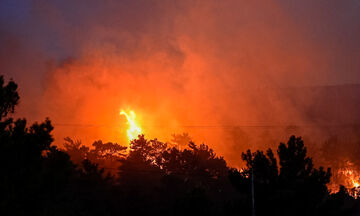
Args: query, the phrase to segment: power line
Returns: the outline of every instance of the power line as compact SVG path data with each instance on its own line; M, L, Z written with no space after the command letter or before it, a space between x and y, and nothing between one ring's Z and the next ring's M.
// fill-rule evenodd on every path
M288 128L295 127L304 128L308 127L312 128L316 127L318 128L325 127L329 128L330 127L360 127L360 124L306 124L308 125L300 124L293 124L283 125L280 124L276 125L179 125L175 126L161 125L145 125L141 127L148 128ZM55 123L52 125L59 127L113 127L120 127L125 126L126 128L126 125L117 125L95 124L88 124L66 123Z

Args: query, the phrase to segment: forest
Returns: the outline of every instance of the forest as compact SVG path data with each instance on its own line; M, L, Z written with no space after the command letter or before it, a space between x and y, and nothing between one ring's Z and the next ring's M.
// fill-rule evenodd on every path
M13 81L5 82L4 77L0 75L0 151L1 159L0 192L0 215L179 215L360 215L360 201L352 196L344 186L340 186L338 192L331 194L327 186L331 180L331 168L316 166L316 162L307 153L307 149L301 137L291 136L286 143L280 143L276 149L239 152L238 157L244 161L245 167L239 169L231 167L224 158L214 152L208 145L193 143L185 134L177 136L178 140L187 140L186 145L178 145L154 139L147 139L143 134L133 139L128 147L109 142L95 141L91 146L87 146L76 140L65 138L64 148L53 145L52 131L54 127L49 119L29 125L25 119L13 119L11 116L20 100L17 84Z

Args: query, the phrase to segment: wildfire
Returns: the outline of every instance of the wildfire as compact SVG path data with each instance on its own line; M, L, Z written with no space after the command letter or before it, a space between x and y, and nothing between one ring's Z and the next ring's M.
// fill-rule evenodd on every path
M127 113L125 111L121 110L120 115L124 115L127 119L129 127L127 130L127 132L128 140L130 141L138 137L139 134L141 134L141 129L138 125L135 120L136 116L134 112L132 110Z
M348 180L348 188L349 192L353 197L358 198L360 195L360 184L359 179L360 181L359 173L349 168L344 168L346 169L341 170L343 174Z
M352 170L347 169L345 172L345 175L348 176L350 182L352 187L359 187L359 184L360 186L358 179L359 181L359 177L355 174L356 173Z
M346 187L350 195L356 198L359 198L360 196L360 173L354 168L354 164L349 161L347 161L345 167L338 169L338 170L335 175L336 181L337 181L342 184Z

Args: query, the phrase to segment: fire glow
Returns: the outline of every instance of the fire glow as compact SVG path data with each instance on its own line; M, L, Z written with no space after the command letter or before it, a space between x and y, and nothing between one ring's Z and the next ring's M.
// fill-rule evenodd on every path
M340 168L336 171L335 172L333 177L333 181L332 185L329 185L329 190L333 193L334 193L338 192L339 188L339 184L343 185L345 187L349 194L355 198L359 198L360 196L360 174L357 170L353 163L349 161L347 161L345 166Z
M358 172L350 168L346 167L339 170L340 174L344 175L346 179L345 186L348 190L350 195L351 195L356 198L359 198L360 194L360 176Z
M129 126L127 130L127 136L129 141L130 141L138 137L139 134L141 134L141 129L138 125L135 120L136 116L134 111L130 110L129 113L124 112L126 111L121 110L120 115L124 115L126 117L127 121L127 123Z

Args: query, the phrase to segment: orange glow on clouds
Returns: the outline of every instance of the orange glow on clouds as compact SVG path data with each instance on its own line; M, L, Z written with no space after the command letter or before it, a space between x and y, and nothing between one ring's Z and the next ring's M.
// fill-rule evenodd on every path
M121 13L125 4L114 1L107 4L98 16L92 16L80 21L85 27L83 32L67 23L61 13L49 13L42 3L37 16L46 22L46 27L59 34L59 47L68 47L74 49L70 54L57 59L41 59L41 65L46 62L45 67L19 67L19 71L28 71L20 76L29 81L40 69L45 76L39 85L31 81L27 89L20 83L21 102L19 106L19 117L26 116L30 122L50 117L55 127L54 132L55 144L61 146L65 136L81 140L84 145L90 145L96 140L110 141L125 145L131 139L124 125L130 120L119 116L118 107L130 107L137 112L136 123L147 138L157 138L162 141L169 141L174 133L189 133L195 142L209 144L219 155L223 155L231 165L240 165L239 154L249 148L259 148L270 140L273 147L281 141L285 141L291 134L284 134L283 129L279 127L270 128L271 125L306 125L309 119L302 111L305 108L282 96L287 94L281 87L308 85L326 83L329 77L328 69L333 67L327 60L331 53L323 47L310 35L306 25L298 25L287 9L279 3L262 1L200 1L195 4L191 1L180 1L176 4L163 2L154 5L149 12L147 7L134 9L133 13ZM30 46L25 59L33 61L32 56L39 58L38 45ZM323 132L311 128L295 135L312 134L311 138L321 137ZM310 107L318 104L316 98L304 98L300 104ZM34 98L29 93L36 86L41 86L39 96ZM16 66L23 62L14 57ZM9 56L8 52L4 50L4 56ZM17 50L10 46L9 51ZM257 128L252 125L266 126ZM262 93L257 89L265 89Z

